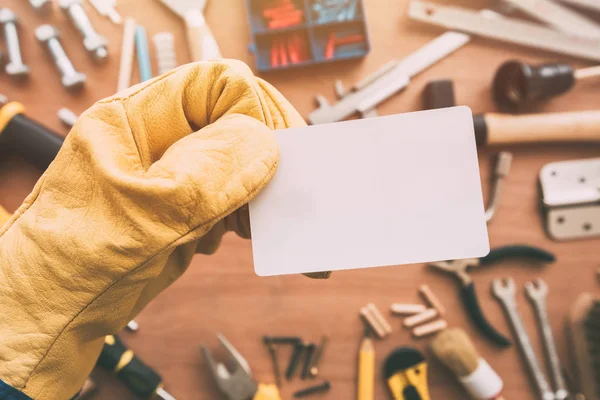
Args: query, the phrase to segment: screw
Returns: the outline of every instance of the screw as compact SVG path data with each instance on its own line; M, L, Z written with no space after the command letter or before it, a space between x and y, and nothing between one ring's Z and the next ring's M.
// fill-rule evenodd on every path
M52 2L49 0L29 0L29 1L31 5L37 13L44 16L49 15L52 11Z
M292 378L297 368L300 363L302 354L303 354L306 347L305 343L295 343L294 348L290 361L286 370L285 376L288 381Z
M35 29L35 36L39 42L46 44L55 62L57 68L60 72L62 76L62 83L65 88L70 89L74 89L82 87L86 79L85 75L76 71L70 60L64 50L59 40L59 33L57 29L50 25L42 25Z
M302 341L299 337L276 336L264 336L262 341L266 344L290 344L294 345Z
M293 396L297 398L308 396L314 394L323 392L328 391L331 387L330 381L326 381L321 384L306 388L306 389L301 390L294 393Z
M107 57L108 53L106 48L107 44L107 39L97 33L92 25L90 20L82 6L82 0L60 0L60 8L68 15L75 26L79 31L83 37L84 46L88 52L92 53L93 57L97 60L103 60Z
M8 75L14 78L26 78L30 72L29 67L23 63L21 53L17 28L17 22L18 22L16 14L7 8L2 8L0 11L0 22L3 26L7 45L7 49L9 61L5 67L5 70Z

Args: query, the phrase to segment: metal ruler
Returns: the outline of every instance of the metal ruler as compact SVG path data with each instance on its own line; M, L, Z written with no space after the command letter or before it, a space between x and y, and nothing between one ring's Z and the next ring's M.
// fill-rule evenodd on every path
M543 203L546 214L546 227L550 236L556 240L581 239L600 235L600 158L558 162L548 164L543 167L539 176Z
M564 3L583 8L600 12L600 1L596 0L560 0Z
M336 83L336 92L340 98L338 102L332 105L321 95L317 95L318 108L308 116L309 122L313 124L331 123L343 120L358 112L363 117L371 117L377 115L375 108L378 104L402 90L409 84L410 78L451 54L469 42L471 36L456 32L446 32L426 45L402 60L386 64L382 68L358 83L347 93L340 81Z
M529 22L510 18L490 18L475 11L453 6L443 6L418 0L411 0L408 14L411 19L480 36L517 44L589 60L600 61L600 40L574 36Z
M600 38L600 26L592 20L586 18L580 14L560 4L550 0L502 0L536 19L560 31L578 36L593 38Z

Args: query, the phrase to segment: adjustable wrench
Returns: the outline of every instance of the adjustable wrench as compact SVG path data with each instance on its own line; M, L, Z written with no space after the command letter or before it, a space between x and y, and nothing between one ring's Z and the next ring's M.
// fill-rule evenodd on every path
M558 400L565 400L569 395L566 383L561 372L561 364L558 355L550 323L546 305L547 303L548 287L542 279L536 279L536 281L525 283L525 293L532 304L534 308L542 338L542 340L552 381L556 390L555 397Z
M501 303L511 324L521 351L533 379L541 400L554 400L555 396L551 389L542 369L541 368L522 320L518 312L515 297L516 290L514 281L510 278L502 280L495 278L492 282L492 293Z

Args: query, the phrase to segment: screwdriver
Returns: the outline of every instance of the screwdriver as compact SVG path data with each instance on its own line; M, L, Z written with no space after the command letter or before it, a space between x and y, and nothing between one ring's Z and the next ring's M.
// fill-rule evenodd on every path
M14 101L9 102L7 97L0 93L0 151L9 148L17 152L30 162L44 171L55 158L64 140L60 135L41 125L24 115L25 108L21 103Z
M133 393L145 399L151 399L155 397L164 400L174 400L176 399L163 388L162 378L152 369L135 356L133 352L124 345L119 338L113 335L108 335L105 339L104 347L98 360L96 365L114 373L121 382Z
M502 64L496 73L493 83L493 92L494 100L500 108L509 111L521 111L539 102L567 92L574 86L576 82L595 77L600 77L600 66L591 67L575 70L569 64L557 63L534 65L512 60Z

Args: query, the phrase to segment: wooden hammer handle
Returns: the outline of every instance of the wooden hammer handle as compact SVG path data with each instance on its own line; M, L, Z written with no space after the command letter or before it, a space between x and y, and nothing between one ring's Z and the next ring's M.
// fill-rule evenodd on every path
M574 112L539 114L515 116L489 113L485 115L485 123L487 127L487 145L496 145L553 142L600 142L600 111L583 111L581 112Z

